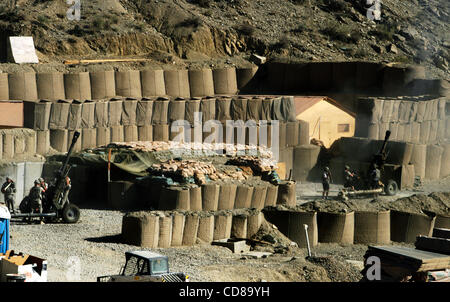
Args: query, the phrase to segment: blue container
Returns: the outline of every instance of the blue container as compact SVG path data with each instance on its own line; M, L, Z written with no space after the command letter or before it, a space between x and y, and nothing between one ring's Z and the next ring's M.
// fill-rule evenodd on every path
M9 249L9 245L10 233L9 234L10 219L11 217L7 207L0 205L0 254L2 253L4 254Z

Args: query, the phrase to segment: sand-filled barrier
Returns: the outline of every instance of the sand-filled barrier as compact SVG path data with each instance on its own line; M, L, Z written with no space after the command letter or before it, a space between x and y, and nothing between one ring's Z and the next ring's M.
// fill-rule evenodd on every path
M167 248L171 246L172 238L172 229L173 225L172 216L161 216L163 217L159 217L159 230L158 247L163 248Z
M449 175L450 175L450 143L446 143L448 144L443 145L443 152L441 160L440 174L440 178L443 178Z
M422 214L417 214L397 211L391 210L391 240L398 242L406 242L411 243L415 242L417 236L421 235L428 236L432 236L432 233L434 226L436 218L435 216L430 216Z
M154 248L158 247L159 239L159 225L160 217L149 213L131 213L124 216L122 222L122 237L125 243L149 248Z
M199 223L197 237L200 241L202 241L206 243L209 243L213 241L214 233L214 224L215 218L214 220L214 215L207 213L209 214L200 215L199 219Z
M18 73L8 74L9 99L14 100L38 100L38 95L36 78L36 74L33 72L25 72L23 73Z
M153 109L153 99L143 98L139 100L138 99L136 106L136 125L139 126L146 126L151 125L152 121Z
M166 92L167 95L174 97L182 97L189 98L190 94L189 79L188 70L164 70L164 77Z
M90 100L92 99L91 89L91 85L89 72L81 72L79 73L74 73L64 74L64 80L65 96L67 99Z
M444 148L437 145L427 145L426 158L425 178L427 179L434 180L439 179L443 152L444 152Z
M190 95L193 97L201 97L210 95L214 95L214 85L213 74L211 69L204 69L200 70L189 70L188 74L189 76Z
M384 244L388 244L390 241L390 211L371 212L367 212L359 211L355 212L354 217L355 220L354 225L354 244L367 244L371 243Z
M293 178L298 181L306 181L311 170L317 163L318 158L320 151L320 147L315 145L311 145L300 145L294 148L294 153L293 164L296 168L294 169Z
M154 100L153 104L152 119L152 123L153 125L158 124L167 124L168 122L169 102L170 102L168 98L161 97Z
M233 215L232 221L231 236L233 238L247 238L247 217L246 215L237 213L238 214Z
M68 124L69 112L71 102L66 100L61 99L56 102L53 102L51 107L49 123L49 128L52 129L67 129Z
M166 91L164 77L164 70L143 70L140 72L141 76L142 96L144 97L161 96L166 95Z
M91 92L92 99L104 99L113 97L116 95L115 78L115 73L112 69L111 71L106 71L90 72L90 76Z
M23 102L24 106L24 125L25 127L37 130L49 130L49 125L50 115L52 103L46 100L42 100L38 102L31 102L25 101Z
M232 94L230 95L236 94L238 90L237 86L236 69L234 68L226 68L222 69L213 69L214 90L215 94Z
M118 126L111 126L110 129L110 138L111 142L123 142L124 140L124 126L120 125L116 125Z
M257 90L258 86L258 82L255 76L258 70L257 66L249 68L240 68L236 69L237 86L238 90L242 93L243 92L253 91Z
M45 99L54 100L65 99L64 77L62 73L54 72L56 73L36 73L36 80L38 96L39 99Z
M8 74L6 73L0 73L0 99L3 100L9 100L9 91L8 78Z
M141 75L139 70L129 70L125 71L115 71L115 81L116 95L119 96L129 97L133 97L137 98L142 97L141 84Z
M277 204L285 205L290 206L295 206L296 204L296 181L282 181L278 186Z
M237 187L234 208L238 209L245 208L250 208L251 206L252 198L254 189L255 188L247 185L238 185Z
M354 240L354 212L346 213L337 213L319 212L317 220L318 222L318 242L329 243L353 244Z

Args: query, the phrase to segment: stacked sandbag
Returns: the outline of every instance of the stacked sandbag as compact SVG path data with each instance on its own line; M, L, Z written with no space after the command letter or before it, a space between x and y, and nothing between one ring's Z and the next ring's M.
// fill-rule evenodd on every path
M202 186L202 209L205 211L217 211L218 207L220 188L220 186L216 184L206 184Z
M111 71L106 71L90 72L90 77L91 91L92 99L104 99L113 97L116 95L115 80L115 73L112 69Z
M64 77L62 73L54 72L56 73L38 73L36 76L36 82L37 86L38 98L42 99L57 100L61 99L65 99Z
M154 100L146 98L143 98L137 101L136 114L136 123L138 131L138 141L153 141L152 115L153 117L153 106Z
M130 97L137 98L142 97L141 86L141 76L139 70L129 70L125 71L115 71L115 82L116 94L117 96Z
M236 68L226 68L222 69L213 69L214 90L215 94L223 94L230 95L236 94L238 89L237 87Z
M248 212L247 217L247 238L252 238L259 230L264 220L264 216L262 212L256 210L252 210Z
M158 124L168 124L168 117L169 103L169 99L164 97L160 97L153 101L152 123L153 125Z
M219 195L218 200L218 210L229 210L234 208L235 199L236 197L237 185L233 184L221 184L220 187Z
M22 73L8 74L8 80L9 100L38 100L38 94L36 78L36 74L33 72L26 72Z
M189 70L188 74L189 76L190 95L193 97L201 97L215 94L214 93L214 85L213 74L211 69L204 69L200 70Z
M215 115L217 120L224 124L226 121L230 121L232 120L231 111L231 106L232 98L227 96L223 96L216 99L215 107L216 111Z
M250 99L248 99L247 106L247 113L246 120L253 120L257 122L264 119L262 118L263 110L263 99L259 97L254 97Z
M173 216L163 216L159 217L159 230L158 243L158 247L163 248L167 248L171 246L173 229L172 231L173 224L172 217Z
M216 118L216 98L214 97L209 96L207 97L202 99L200 104L200 108L202 115L202 122L205 123L206 121L215 120Z
M124 100L120 98L111 98L108 103L108 114L109 118L108 120L108 124L110 128L110 142L124 142L124 129L121 121L123 108L123 104Z
M172 237L171 246L181 246L183 242L183 238L185 225L185 221L186 219L184 214L175 212L173 213L172 214Z
M192 126L193 126L195 122L202 122L203 117L202 115L200 119L201 108L202 100L203 99L194 97L186 101L185 106L185 112L184 119Z
M252 208L259 209L263 209L265 205L265 203L267 192L267 186L263 185L259 186L254 186L250 207ZM284 201L288 205L292 204L292 194L290 186L287 186L289 189L285 191L288 191L285 196L281 196L281 193L280 196L280 201ZM282 199L286 197L287 196L289 197L284 200ZM284 190L286 185L283 189Z
M243 120L241 121L246 121L247 119L247 110L248 102L252 101L247 98L239 96L237 96L232 98L230 110L231 112L231 116L234 121Z
M248 208L250 208L252 203L252 199L254 188L250 186L246 185L238 185L236 190L236 194L234 206L235 209Z
M190 204L189 206L190 210L195 211L202 211L202 188L198 186L191 186L189 189L189 196Z
M205 243L211 243L214 239L214 223L215 219L214 215L213 215L209 213L202 213L199 217L199 223L197 237L198 240Z
M430 216L422 214L417 214L398 211L391 210L391 241L412 243L415 242L417 236L421 235L426 236L432 236L432 233L434 226L436 218L435 216Z
M166 95L165 83L164 78L164 70L141 70L141 76L142 96L144 97L161 96Z
M264 203L264 207L275 206L277 206L276 205L278 198L278 186L276 185L271 185L271 184L267 186L267 188L266 197Z
M295 112L296 112L294 101L294 97L292 96L283 96L281 102L280 110L283 118L282 120L288 122L292 122L296 121L296 116Z
M65 96L67 99L88 100L92 99L91 89L90 76L88 72L82 72L76 73L64 74L64 80Z
M50 115L52 103L46 100L42 100L38 102L33 102L25 101L23 102L24 108L24 125L25 127L37 130L48 130L49 128Z
M244 214L239 213L235 213L233 216L232 220L231 237L232 238L244 239L247 238L247 216Z
M318 241L322 243L330 243L349 244L353 244L354 240L354 212L346 213L337 213L319 212L317 220L318 220Z
M390 211L371 212L359 211L355 212L354 217L354 244L388 244L390 241Z
M95 102L87 100L82 104L81 119L81 124L82 130L81 141L82 149L93 148L97 146L97 128L95 128Z
M195 244L197 240L199 223L199 216L198 214L194 212L185 216L185 225L183 233L183 238L182 245L186 245L186 246Z
M233 218L232 214L226 211L218 211L220 212L215 212L214 217L214 227L213 240L217 240L228 239L231 237L231 231Z
M189 79L188 70L164 70L164 77L166 92L167 95L174 97L180 97L189 98L190 94Z

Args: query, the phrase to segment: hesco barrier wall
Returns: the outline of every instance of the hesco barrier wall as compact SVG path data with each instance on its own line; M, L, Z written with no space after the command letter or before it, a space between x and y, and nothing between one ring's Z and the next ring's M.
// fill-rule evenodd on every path
M434 227L437 228L441 228L450 229L450 216L438 215L437 214Z
M319 231L318 232L318 242L329 243L353 244L354 240L354 212L348 213L335 213L319 212L317 220L318 220Z
M245 210L205 212L207 211L169 211L133 212L125 214L122 220L122 238L125 243L150 248L165 248L173 246L188 246L203 243L209 243L214 240L234 238L250 238L257 233L263 222L264 217L260 211L255 209L250 210Z
M317 212L307 212L287 211L289 210L281 211L275 210L268 208L263 211L265 219L276 226L283 234L293 241L297 243L300 248L306 248L307 246L304 224L308 225L308 234L310 246L316 246L318 243L318 235Z
M391 211L391 240L398 242L407 242L411 243L415 242L417 236L421 235L428 236L432 236L432 232L435 224L436 216L429 216L422 214L416 214L397 211Z
M354 227L354 243L357 244L388 244L390 241L390 211L370 212L356 211L354 215L355 222Z

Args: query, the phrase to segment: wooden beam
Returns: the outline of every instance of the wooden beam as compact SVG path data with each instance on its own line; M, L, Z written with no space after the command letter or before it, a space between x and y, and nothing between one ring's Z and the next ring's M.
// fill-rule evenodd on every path
M102 59L82 60L66 60L65 59L64 64L69 65L88 64L98 63L117 62L137 62L150 61L150 59L147 59L132 58L128 59Z

